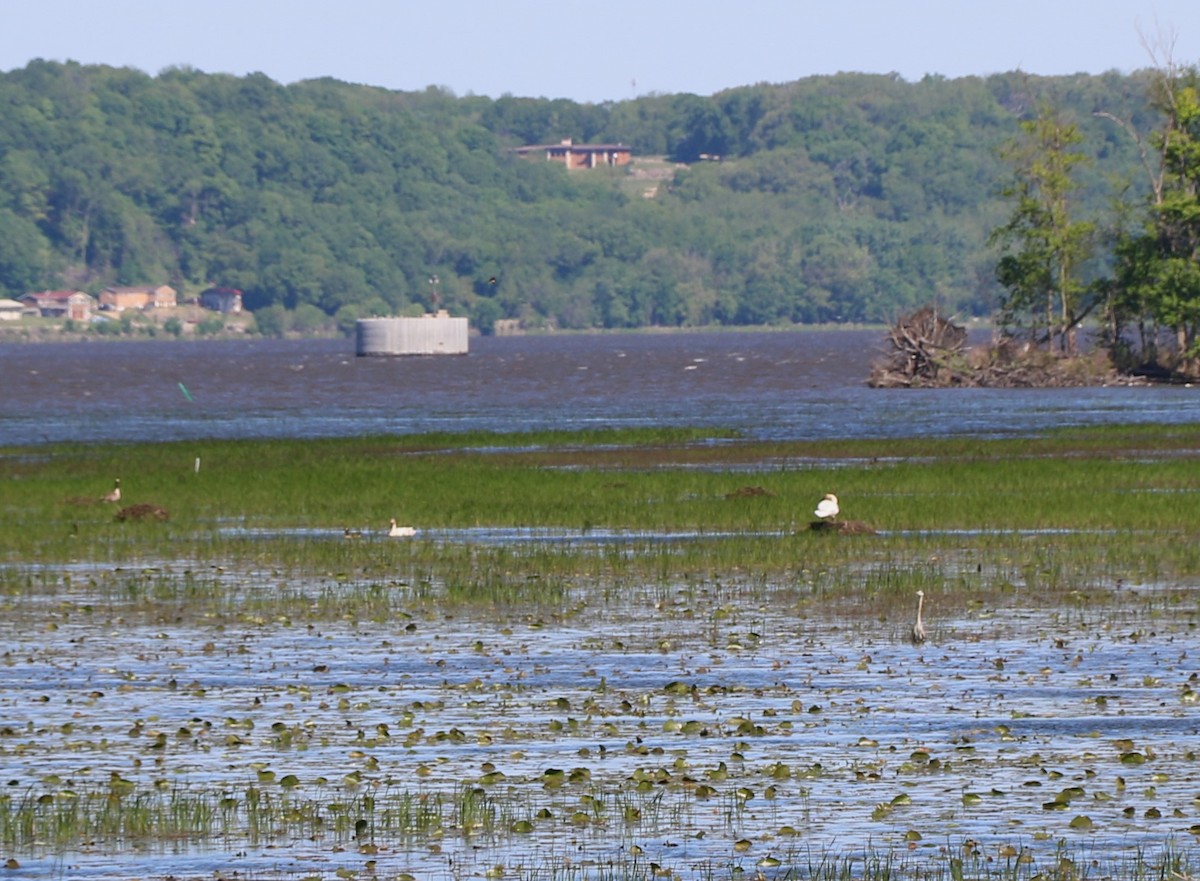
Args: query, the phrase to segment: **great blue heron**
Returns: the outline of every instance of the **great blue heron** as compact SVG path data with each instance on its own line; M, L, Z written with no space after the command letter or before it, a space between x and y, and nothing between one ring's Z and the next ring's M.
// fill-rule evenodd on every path
M395 518L391 518L389 531L387 533L389 537L409 537L415 535L415 528L410 526L399 526Z
M925 595L923 590L917 590L918 603L915 623L913 625L911 633L911 641L915 644L920 644L926 641L927 636L922 617L923 604Z
M838 514L840 509L837 496L833 494L826 494L817 505L814 513L819 518L833 520Z
M106 502L118 502L121 498L120 479L116 478L114 484L114 488L103 496L101 497L101 501Z

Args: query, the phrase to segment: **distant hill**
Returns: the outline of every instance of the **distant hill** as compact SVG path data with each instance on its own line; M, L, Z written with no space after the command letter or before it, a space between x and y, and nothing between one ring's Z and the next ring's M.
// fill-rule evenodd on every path
M134 70L37 61L0 79L0 297L46 288L169 283L186 296L214 284L241 289L248 309L315 307L340 319L424 310L434 300L487 331L500 319L567 328L887 321L928 301L963 315L989 313L998 295L987 237L1008 210L996 193L1008 172L996 153L1040 99L1052 96L1081 127L1092 155L1080 211L1103 215L1117 179L1145 184L1130 135L1095 112L1113 113L1148 132L1157 122L1145 99L1148 74L1034 78L1017 73L951 80L933 77L911 84L894 77L850 74L734 89L713 96L659 95L600 105L546 99L457 97L435 89L409 94L321 79L283 86L258 73L244 78L172 69L154 78ZM541 158L519 158L511 148L566 140L631 146L631 165L571 171Z

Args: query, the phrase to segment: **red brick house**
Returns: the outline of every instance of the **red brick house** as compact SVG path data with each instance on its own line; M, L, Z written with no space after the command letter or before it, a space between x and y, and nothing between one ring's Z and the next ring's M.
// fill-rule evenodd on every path
M632 151L630 147L618 144L574 144L571 139L565 139L558 144L550 145L532 145L515 148L514 152L522 157L543 154L547 160L561 162L569 169L590 168L628 165L632 159Z
M89 294L79 291L59 290L61 291L46 291L26 294L19 299L21 303L30 308L36 309L41 316L63 318L81 321L89 321L96 306L96 300Z

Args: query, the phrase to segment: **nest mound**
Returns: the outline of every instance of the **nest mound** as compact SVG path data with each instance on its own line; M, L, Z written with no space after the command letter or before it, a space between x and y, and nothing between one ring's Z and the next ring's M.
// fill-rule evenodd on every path
M810 531L846 535L875 535L877 530L862 521L852 520L821 520L811 522L809 527Z
M146 503L142 503L123 508L116 513L115 519L122 522L150 520L165 521L169 520L169 511L159 506Z
M724 495L726 499L731 499L753 497L776 497L775 493L760 486L745 486Z

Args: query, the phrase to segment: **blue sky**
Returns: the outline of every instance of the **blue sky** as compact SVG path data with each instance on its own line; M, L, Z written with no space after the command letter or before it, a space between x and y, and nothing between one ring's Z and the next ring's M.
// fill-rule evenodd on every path
M1124 72L1155 65L1148 48L1183 65L1200 63L1200 2L1194 0L797 0L597 0L565 3L552 0L29 0L0 0L0 70L18 69L34 58L130 66L154 75L170 65L241 75L259 70L282 84L322 76L405 91L440 85L459 95L550 97L592 102L627 99L655 92L708 94L738 86L847 71L896 73L911 81L930 73L954 78L1020 69L1032 74Z

